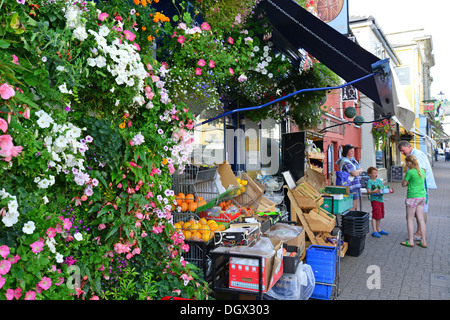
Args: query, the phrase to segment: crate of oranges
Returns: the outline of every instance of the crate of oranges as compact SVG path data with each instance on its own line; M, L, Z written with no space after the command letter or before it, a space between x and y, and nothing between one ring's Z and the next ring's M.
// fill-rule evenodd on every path
M186 239L184 240L209 242L210 240L214 238L214 232L226 230L224 224L219 224L213 220L208 220L205 218L196 219L191 217L188 221L179 220L178 222L174 223L174 227L182 232Z
M190 193L185 195L184 193L178 193L176 196L176 206L175 210L179 210L181 212L198 212L198 209L205 206L208 203L200 196L194 196L194 194Z

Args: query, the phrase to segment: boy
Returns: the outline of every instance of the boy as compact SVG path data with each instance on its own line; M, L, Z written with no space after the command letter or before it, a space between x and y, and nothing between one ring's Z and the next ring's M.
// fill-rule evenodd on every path
M377 168L373 167L369 167L367 170L370 178L367 182L367 192L370 196L371 203L372 209L372 225L373 231L372 236L378 238L382 235L388 235L388 232L381 229L380 223L383 218L385 213L384 206L384 197L382 192L381 194L381 189L383 189L383 184L381 180L377 178L378 174Z

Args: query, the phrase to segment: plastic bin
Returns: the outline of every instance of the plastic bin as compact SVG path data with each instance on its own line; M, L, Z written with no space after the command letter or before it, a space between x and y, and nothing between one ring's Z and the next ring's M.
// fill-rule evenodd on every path
M323 197L324 199L324 203L320 206L328 212L334 214L341 214L347 211L351 208L353 207L353 196L349 196L347 197L343 197L343 199L336 199L327 197Z
M336 247L328 246L322 246L312 245L308 247L306 254L306 263L311 266L313 270L316 282L330 283L330 284L334 283L335 278L336 274L337 252Z
M329 285L317 284L316 284L314 288L314 290L311 296L311 298L316 299L325 300L329 300L331 296L333 288L333 287Z
M365 240L366 236L355 236L347 234L343 234L344 239L348 244L348 248L346 254L350 256L354 256L356 257L360 255L361 255L364 250L365 244Z
M342 233L353 236L365 236L369 231L369 213L361 211L350 211L342 215Z

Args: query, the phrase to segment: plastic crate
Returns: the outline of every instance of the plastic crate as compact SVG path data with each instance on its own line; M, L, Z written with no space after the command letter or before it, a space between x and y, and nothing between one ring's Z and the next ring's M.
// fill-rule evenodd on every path
M365 240L366 236L355 236L343 233L344 240L348 243L348 248L346 254L350 256L354 256L357 257L363 253L365 246Z
M341 214L347 211L353 207L353 196L349 196L347 197L343 197L343 199L336 199L332 198L324 197L324 203L320 206L328 212L334 214Z
M312 270L313 270L316 282L333 283L335 279L336 274L337 252L336 247L328 246L324 246L312 245L307 248L306 254L306 263L311 266Z
M316 284L312 293L311 298L316 299L325 300L329 300L331 296L333 288L333 287L329 285L317 284Z

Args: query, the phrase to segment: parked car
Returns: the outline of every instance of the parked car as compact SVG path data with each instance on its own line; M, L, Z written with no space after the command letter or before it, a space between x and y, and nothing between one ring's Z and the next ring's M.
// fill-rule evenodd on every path
M438 154L440 155L444 155L444 150L442 148L438 148Z

